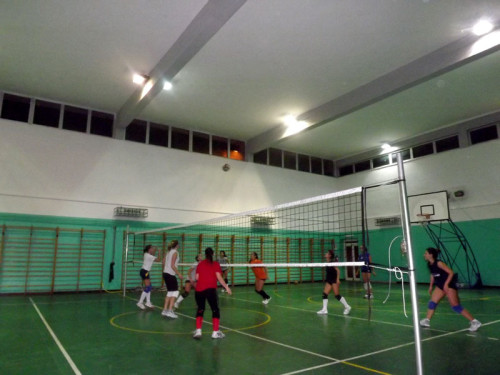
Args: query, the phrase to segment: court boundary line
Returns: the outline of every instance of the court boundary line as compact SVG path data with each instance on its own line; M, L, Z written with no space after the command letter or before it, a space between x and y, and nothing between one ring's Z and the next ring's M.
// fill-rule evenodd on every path
M76 375L81 375L80 371L67 352L50 326L47 322L43 315L40 311L36 304L31 297L29 299L32 305L38 314L43 323L57 345L59 349Z

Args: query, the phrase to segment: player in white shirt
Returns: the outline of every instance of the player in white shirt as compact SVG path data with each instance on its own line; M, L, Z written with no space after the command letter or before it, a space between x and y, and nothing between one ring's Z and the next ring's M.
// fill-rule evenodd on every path
M155 255L157 248L151 245L146 245L143 251L144 253L142 269L140 271L140 276L144 283L144 288L139 301L137 304L138 307L143 310L147 307L154 308L150 301L152 287L150 277L150 271L155 260L157 259ZM144 300L147 302L144 305Z

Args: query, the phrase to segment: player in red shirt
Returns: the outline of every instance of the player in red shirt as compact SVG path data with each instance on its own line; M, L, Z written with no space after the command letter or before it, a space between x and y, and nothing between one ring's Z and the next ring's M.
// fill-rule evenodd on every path
M195 297L197 305L196 322L196 329L193 338L197 339L201 338L202 332L203 317L207 300L212 311L212 317L213 329L212 338L219 339L225 336L219 329L220 311L218 306L217 285L217 280L223 286L229 295L231 295L231 290L222 277L222 271L219 263L213 260L213 256L214 252L212 248L208 247L205 251L205 259L198 264L196 271L196 280Z

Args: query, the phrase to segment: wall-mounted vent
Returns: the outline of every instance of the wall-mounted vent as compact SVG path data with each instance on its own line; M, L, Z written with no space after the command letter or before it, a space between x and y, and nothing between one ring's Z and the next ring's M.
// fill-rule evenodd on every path
M251 216L251 226L255 228L268 228L275 223L275 219L274 217L264 216Z
M376 218L375 221L375 225L378 226L391 226L400 225L401 221L399 216L393 216L395 217Z

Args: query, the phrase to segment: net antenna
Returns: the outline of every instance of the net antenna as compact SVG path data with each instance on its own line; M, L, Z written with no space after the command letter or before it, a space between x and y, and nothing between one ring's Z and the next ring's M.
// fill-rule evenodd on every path
M137 287L140 283L137 271L143 256L142 249L145 244L152 244L165 252L168 243L174 239L179 241L179 255L181 272L185 273L192 264L196 255L202 253L206 247L212 247L217 257L222 250L229 259L230 272L229 279L231 285L247 285L253 282L253 275L249 261L251 253L255 252L263 263L259 267L267 267L269 283L294 283L322 281L325 271L324 254L329 250L336 250L338 246L342 246L346 238L357 238L361 242L364 231L362 213L362 187L350 189L256 210L233 214L197 222L165 227L144 231L128 231L125 252L127 273L123 284L124 289ZM327 263L327 266L362 266L363 262L339 262ZM152 275L162 272L152 270ZM337 252L337 256L343 257L343 253Z

